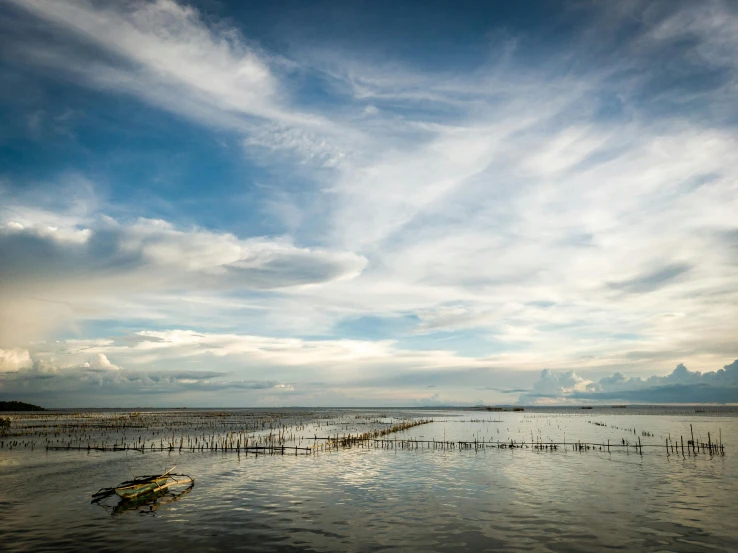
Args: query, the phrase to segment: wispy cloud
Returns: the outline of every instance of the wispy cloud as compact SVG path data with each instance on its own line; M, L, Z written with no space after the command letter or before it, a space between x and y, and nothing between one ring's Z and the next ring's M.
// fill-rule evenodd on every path
M137 330L189 328L208 330L176 348L142 340L157 362L208 354L222 360L243 354L287 368L301 359L324 376L338 364L348 379L394 358L395 369L407 372L441 366L528 371L574 369L591 376L606 371L666 373L681 359L702 371L729 361L737 355L731 324L738 313L736 226L738 167L734 92L738 69L734 56L738 16L723 2L715 0L700 6L635 2L594 5L580 13L591 19L564 44L542 47L532 37L490 33L489 55L468 69L354 55L339 45L301 44L292 56L271 52L229 23L172 0L113 2L11 0L17 12L40 23L8 43L16 65L31 66L111 94L125 94L191 122L232 133L249 161L274 177L243 214L252 221L256 212L280 219L288 234L277 236L228 232L231 221L223 220L221 231L148 218L110 218L111 206L96 198L89 180L75 202L16 192L3 198L0 238L2 298L12 307L0 320L0 346L12 352L63 327L81 333L81 324L113 314L119 320L136 320ZM402 335L354 342L341 334L342 322L364 317L415 320ZM573 393L590 393L587 379L550 372L542 384Z
M690 269L689 265L683 264L672 264L657 269L653 271L630 278L625 280L609 283L609 286L615 289L630 293L645 293L656 290L672 281Z
M305 148L295 148L292 140L284 138L298 134L321 133L323 138L311 140L308 156L320 155L318 149L335 150L337 128L332 121L319 114L307 112L293 106L280 81L289 74L290 64L248 42L236 29L222 22L209 25L197 9L171 0L141 1L130 3L74 1L67 0L51 3L35 0L12 0L13 4L67 32L54 38L57 48L52 49L44 38L34 40L33 33L14 45L18 56L35 64L62 72L91 86L113 92L131 94L158 107L211 126L235 130L252 136L251 141L267 143L270 147L291 149L300 155L306 155Z

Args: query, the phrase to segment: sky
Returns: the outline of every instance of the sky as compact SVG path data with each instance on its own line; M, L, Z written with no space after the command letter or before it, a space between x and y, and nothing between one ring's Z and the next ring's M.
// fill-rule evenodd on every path
M730 1L388 2L229 2L214 0L0 0L0 397L53 406L386 406L609 403L738 403L738 4Z

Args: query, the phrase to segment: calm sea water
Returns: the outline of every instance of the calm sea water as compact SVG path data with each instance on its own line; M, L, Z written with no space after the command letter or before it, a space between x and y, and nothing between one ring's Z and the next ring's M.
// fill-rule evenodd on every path
M310 445L307 436L361 431L404 418L432 417L435 421L389 437L437 440L536 441L619 443L626 441L663 445L667 437L690 436L690 425L706 441L708 432L726 445L726 456L666 454L665 447L645 449L642 456L633 449L573 451L569 446L553 451L493 447L461 450L432 448L400 449L355 447L311 455L261 455L179 450L162 453L47 451L40 445L0 449L0 551L240 550L259 551L535 551L738 551L738 412L728 409L696 414L694 408L609 409L559 410L493 413L474 411L363 410L303 413L290 421L288 444ZM90 503L92 491L130 479L130 471L148 475L172 466L195 477L196 484L186 495L167 494L156 502L125 509ZM32 419L17 418L13 424L33 426Z

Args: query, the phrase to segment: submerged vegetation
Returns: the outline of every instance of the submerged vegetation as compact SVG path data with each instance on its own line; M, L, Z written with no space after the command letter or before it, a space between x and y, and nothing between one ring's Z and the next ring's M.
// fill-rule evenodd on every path
M689 456L699 454L724 455L725 449L719 427L704 435L695 436L692 428L687 438L673 438L671 433L659 436L652 431L608 424L597 415L573 413L507 414L507 420L532 425L529 432L505 436L498 425L506 421L498 417L468 421L448 412L443 420L423 417L411 410L382 410L350 411L338 409L307 410L289 409L267 411L235 409L212 411L193 411L171 410L125 412L29 413L14 415L4 423L0 448L34 450L130 451L143 454L157 452L181 453L210 452L256 454L313 454L354 447L365 448L467 450L499 449L553 452L563 451L643 453L645 449ZM486 429L471 436L446 437L446 425L455 422L469 422L486 425ZM589 433L574 440L563 425L571 421L588 422L591 429L600 428L599 435ZM421 427L429 427L430 439L421 434Z
M137 451L141 453L163 451L279 452L308 453L346 445L357 438L378 437L406 430L432 421L384 413L366 413L358 416L338 410L303 411L299 410L263 411L237 409L216 411L181 411L48 413L16 416L13 430L4 437L12 439L0 441L0 447L53 450ZM316 446L318 435L328 435L321 445Z

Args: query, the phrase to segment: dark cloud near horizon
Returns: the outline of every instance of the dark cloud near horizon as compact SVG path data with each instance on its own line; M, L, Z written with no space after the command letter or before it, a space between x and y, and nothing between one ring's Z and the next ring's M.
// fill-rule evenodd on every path
M596 382L588 381L578 376L574 371L560 372L544 370L531 391L521 396L521 403L544 399L600 401L619 401L641 403L738 403L738 360L716 371L701 373L697 371L690 371L681 363L669 375L662 377L654 376L644 380L638 377L627 378L621 373L615 373Z
M242 392L281 389L292 389L289 385L270 380L226 380L230 373L214 371L137 371L125 369L111 369L91 367L85 365L63 368L54 367L46 363L37 363L32 367L14 372L0 373L0 399L15 400L32 399L54 403L61 399L75 399L78 403L80 397L93 398L97 401L101 398L130 398L134 396L170 396L174 397L195 393Z
M612 400L641 403L738 403L738 386L720 387L702 383L693 385L683 384L678 384L652 387L643 389L617 391L613 392L573 392L570 397L575 399L605 401Z

